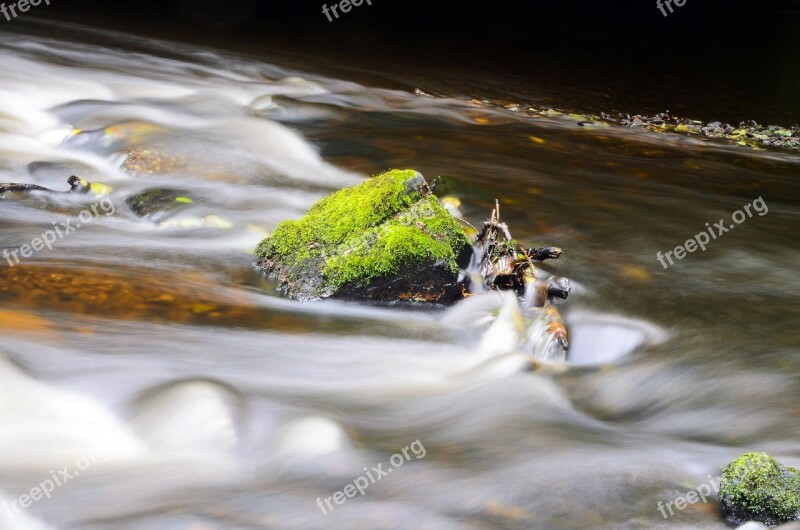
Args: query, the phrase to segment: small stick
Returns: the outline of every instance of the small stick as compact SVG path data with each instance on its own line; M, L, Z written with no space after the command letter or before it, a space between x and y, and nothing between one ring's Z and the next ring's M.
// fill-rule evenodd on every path
M467 225L473 229L477 232L478 232L478 229L473 225L464 219L457 217L455 217L457 220Z
M90 183L84 179L73 175L69 177L67 181L71 189L65 192L55 190L34 184L8 183L0 183L0 195L9 192L23 192L42 191L50 193L88 193L90 190Z
M0 183L0 194L11 192L24 192L37 191L54 192L56 191L45 187L33 184L5 183Z
M507 241L511 241L513 239L511 236L510 232L506 223L498 223L497 222L496 227L502 230L505 237L506 237Z

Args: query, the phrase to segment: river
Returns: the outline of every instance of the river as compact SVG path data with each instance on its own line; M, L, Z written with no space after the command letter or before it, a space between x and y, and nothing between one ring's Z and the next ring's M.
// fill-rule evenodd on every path
M386 89L355 81L382 73L340 69L335 77L319 74L313 64L282 66L266 58L74 26L57 38L35 23L31 31L0 32L0 181L34 183L66 191L70 174L113 188L84 223L26 259L0 261L0 520L4 529L195 529L728 528L715 498L669 513L658 509L715 478L726 463L748 449L766 451L789 465L800 464L797 417L800 413L800 278L798 154L612 126L578 126L569 110L598 113L605 108L565 109L561 115L527 112L526 87L489 93L485 85L464 77L451 84L433 76ZM520 370L520 356L489 344L478 305L435 309L372 306L332 301L303 304L280 298L273 283L253 270L252 248L281 220L300 216L316 199L395 166L416 169L430 179L443 175L466 218L480 224L498 199L512 234L527 246L560 246L565 255L543 267L573 282L571 298L560 306L572 339L567 363L532 372ZM0 200L0 249L15 250L91 206L91 198L35 195ZM152 188L176 189L182 206L168 215L136 216L125 199ZM665 268L657 258L723 219L726 227L745 204L751 211L738 225ZM326 507L325 500L366 475L364 493ZM368 477L380 465L393 473Z

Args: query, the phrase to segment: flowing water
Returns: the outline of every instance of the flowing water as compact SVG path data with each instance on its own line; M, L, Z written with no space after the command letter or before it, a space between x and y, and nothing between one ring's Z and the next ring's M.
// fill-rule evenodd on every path
M413 86L391 91L315 74L313 64L297 72L251 57L185 45L76 29L76 39L60 39L33 33L0 33L0 179L67 190L66 177L75 174L112 187L109 197L36 195L0 200L0 249L15 250L69 219L76 228L15 266L0 263L0 480L2 529L121 529L727 528L717 501L697 502L665 519L657 508L712 480L724 464L745 450L765 450L789 464L800 464L797 417L800 413L799 251L800 158L793 154L612 127L580 126L564 116L544 116L467 102L486 95L480 84L435 82L439 98L414 96ZM300 216L318 197L391 167L408 167L446 179L466 218L479 224L498 200L514 236L527 246L560 245L566 254L545 268L573 280L573 294L561 308L572 337L568 363L526 372L522 355L504 348L502 328L485 329L496 299L472 300L444 310L379 307L331 301L301 304L278 297L274 283L252 271L252 248L280 220ZM656 258L736 211L761 197L767 207L665 270ZM125 199L153 187L177 190L181 208L141 218L132 212ZM324 502L380 464L393 470L342 504Z

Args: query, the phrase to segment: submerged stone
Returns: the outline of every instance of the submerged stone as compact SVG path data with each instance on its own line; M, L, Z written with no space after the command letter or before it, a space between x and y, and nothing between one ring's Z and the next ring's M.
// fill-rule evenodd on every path
M463 297L465 283L459 279L459 266L465 266L471 254L471 244L460 224L440 203L421 174L412 170L393 170L372 178L357 186L343 189L315 203L303 218L281 222L271 235L262 241L256 250L259 268L279 279L279 288L287 296L303 301L325 298L353 299L386 302L404 301L450 303Z
M126 203L137 216L146 217L162 218L185 208L193 202L192 198L187 197L188 191L157 188L151 188L143 191L126 199Z
M775 525L787 521L800 519L800 473L796 469L784 466L766 454L753 452L745 454L728 465L722 472L719 495L725 513L738 522L754 520L770 525Z

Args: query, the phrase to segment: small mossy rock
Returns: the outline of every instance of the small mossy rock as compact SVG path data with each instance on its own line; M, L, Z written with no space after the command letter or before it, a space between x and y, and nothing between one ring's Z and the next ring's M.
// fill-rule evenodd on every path
M738 523L753 520L769 525L776 525L787 521L800 519L800 473L795 469L784 466L766 454L753 452L745 454L725 467L722 474L719 495L724 511Z
M315 203L302 219L283 221L255 250L260 269L278 278L281 292L287 296L303 301L328 298L390 302L404 301L450 303L463 297L463 284L459 279L459 266L465 266L471 252L471 244L458 221L445 209L431 192L423 176L414 170L393 170L372 178L357 186L343 189Z

